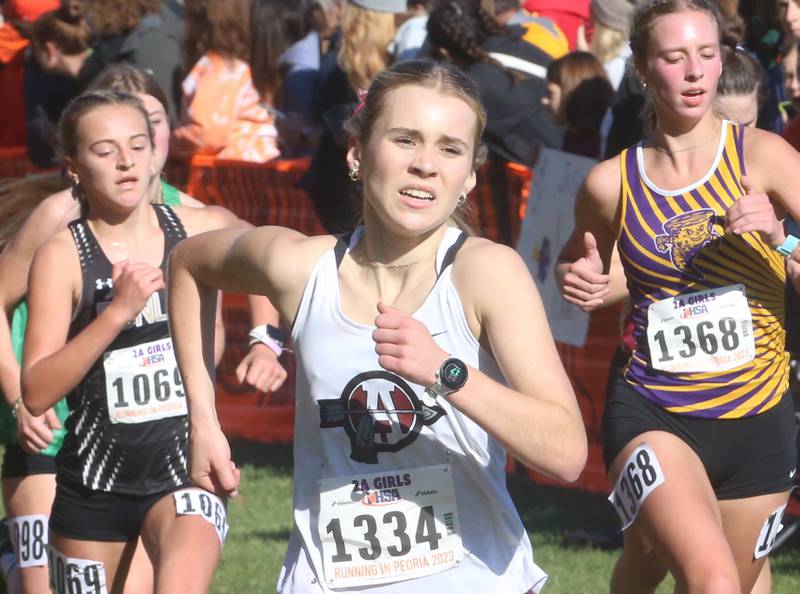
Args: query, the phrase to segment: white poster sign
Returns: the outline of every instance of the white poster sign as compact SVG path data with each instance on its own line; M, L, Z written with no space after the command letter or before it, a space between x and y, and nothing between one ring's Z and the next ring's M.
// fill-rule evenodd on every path
M580 347L585 344L590 315L562 299L554 274L554 265L574 226L574 205L577 192L591 167L596 164L595 160L544 147L534 168L527 208L516 249L526 262L540 293L552 332L555 340L570 345Z

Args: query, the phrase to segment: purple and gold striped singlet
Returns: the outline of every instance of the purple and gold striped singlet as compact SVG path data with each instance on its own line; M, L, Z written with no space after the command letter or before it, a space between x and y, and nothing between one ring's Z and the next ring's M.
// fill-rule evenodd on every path
M743 160L743 128L724 120L714 164L702 179L688 187L670 191L658 188L645 174L641 143L621 153L621 226L618 244L632 302L636 344L624 377L639 394L670 412L705 418L736 418L759 414L775 406L788 389L788 355L785 351L784 309L785 259L761 239L759 233L725 234L724 227L726 209L744 194L740 180L745 171Z

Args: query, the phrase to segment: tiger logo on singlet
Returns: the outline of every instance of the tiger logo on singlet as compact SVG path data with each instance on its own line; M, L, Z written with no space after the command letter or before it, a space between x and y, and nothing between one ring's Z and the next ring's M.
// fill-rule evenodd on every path
M664 234L655 236L654 240L656 248L659 252L668 253L675 268L696 278L703 279L703 273L694 266L693 260L696 254L703 248L710 245L713 240L721 238L714 229L715 215L714 211L710 209L700 209L702 210L679 214L667 220L662 226Z

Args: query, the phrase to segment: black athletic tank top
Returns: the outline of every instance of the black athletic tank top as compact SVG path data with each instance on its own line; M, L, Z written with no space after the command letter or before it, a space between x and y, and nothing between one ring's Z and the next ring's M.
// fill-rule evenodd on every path
M142 311L130 325L122 330L66 399L71 413L66 422L67 436L57 459L59 480L80 484L90 489L137 495L151 494L174 489L188 483L186 461L188 424L186 414L186 400L174 357L167 319L166 291L162 289L151 296ZM68 224L80 256L83 280L82 295L69 329L69 340L78 334L110 304L113 295L112 266L85 220L81 218ZM164 273L170 251L187 235L171 207L162 204L153 206L164 235L164 253L160 267Z

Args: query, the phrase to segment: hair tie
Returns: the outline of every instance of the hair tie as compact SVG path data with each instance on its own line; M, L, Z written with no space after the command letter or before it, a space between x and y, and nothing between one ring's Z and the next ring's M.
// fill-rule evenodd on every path
M355 108L353 112L354 116L358 115L364 108L366 104L367 94L368 96L368 91L363 89L358 89L357 91L358 103Z

